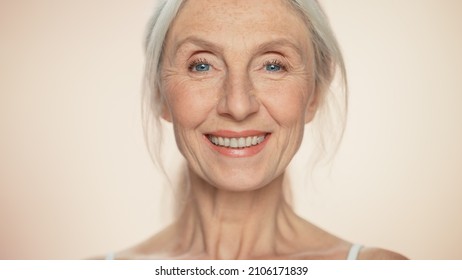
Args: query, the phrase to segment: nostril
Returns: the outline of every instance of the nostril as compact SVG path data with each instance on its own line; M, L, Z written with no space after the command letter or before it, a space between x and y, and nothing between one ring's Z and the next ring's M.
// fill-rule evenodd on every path
M257 100L254 95L245 94L241 93L236 93L230 94L224 96L220 101L217 108L219 114L224 115L238 121L241 121L254 114L259 111L259 104Z

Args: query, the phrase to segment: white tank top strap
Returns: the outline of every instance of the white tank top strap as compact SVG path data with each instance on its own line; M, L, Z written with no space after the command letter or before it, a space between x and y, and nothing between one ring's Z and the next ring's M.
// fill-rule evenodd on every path
M353 244L350 248L347 258L347 260L357 260L358 258L359 253L363 246L359 244Z
M105 257L105 260L115 260L115 253L113 252L109 252L111 253L107 253Z

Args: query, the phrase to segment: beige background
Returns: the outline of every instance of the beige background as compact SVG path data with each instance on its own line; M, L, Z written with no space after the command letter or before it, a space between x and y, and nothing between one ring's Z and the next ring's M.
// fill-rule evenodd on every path
M82 258L129 246L145 238L168 222L169 190L161 188L161 177L151 163L143 142L139 106L143 58L141 44L144 27L154 4L153 0L115 1L0 0L0 259L57 259ZM300 214L332 232L354 242L393 249L415 259L462 259L462 70L462 2L458 0L414 0L400 1L378 0L323 0L344 52L348 68L351 94L348 124L344 140L329 174L320 172L310 185L297 190L296 206ZM296 182L301 187L304 179Z

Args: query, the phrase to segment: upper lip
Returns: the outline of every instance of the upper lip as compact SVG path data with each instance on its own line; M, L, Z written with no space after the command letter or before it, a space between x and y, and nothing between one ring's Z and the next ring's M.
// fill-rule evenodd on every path
M265 135L269 133L270 132L265 131L255 130L235 131L227 130L219 130L217 131L210 132L205 135L210 135L218 137L233 138L247 137L252 136L256 136Z

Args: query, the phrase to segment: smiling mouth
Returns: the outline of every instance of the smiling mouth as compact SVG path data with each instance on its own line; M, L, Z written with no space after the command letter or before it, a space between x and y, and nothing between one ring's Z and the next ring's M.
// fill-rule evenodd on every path
M213 144L216 146L234 149L243 149L258 145L262 143L269 134L268 132L267 134L259 135L244 137L235 137L231 138L211 135L207 135L207 139Z

